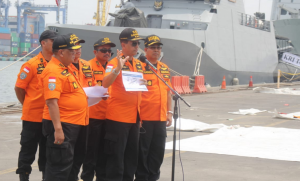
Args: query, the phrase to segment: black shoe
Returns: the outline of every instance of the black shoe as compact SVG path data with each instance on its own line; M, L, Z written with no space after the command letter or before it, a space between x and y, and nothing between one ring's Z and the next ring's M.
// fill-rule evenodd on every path
M27 173L20 173L19 175L20 181L29 181L29 174Z
M42 181L45 181L45 171L42 171Z

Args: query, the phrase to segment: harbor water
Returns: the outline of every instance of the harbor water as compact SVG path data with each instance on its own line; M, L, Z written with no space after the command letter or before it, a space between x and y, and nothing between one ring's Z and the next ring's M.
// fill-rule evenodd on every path
M0 78L1 76L0 85L0 103L11 102L16 102L18 101L16 96L15 93L14 88L18 73L19 73L20 69L20 67L26 62L18 62L13 65L1 71L0 72ZM1 69L12 63L14 63L10 61L0 61L0 69Z

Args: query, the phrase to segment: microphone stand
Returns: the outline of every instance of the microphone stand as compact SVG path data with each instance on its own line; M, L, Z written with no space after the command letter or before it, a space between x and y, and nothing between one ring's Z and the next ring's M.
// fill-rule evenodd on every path
M174 121L174 126L173 141L173 145L172 162L172 175L171 181L174 181L175 169L175 161L176 143L176 123L179 116L178 113L178 101L179 99L183 101L188 107L191 107L191 105L184 100L173 88L166 83L164 79L159 76L153 69L154 68L149 68L167 87L176 95L173 96L173 100L175 101L173 117ZM151 67L156 67L150 62L144 62L148 65L145 67L149 67L149 63Z

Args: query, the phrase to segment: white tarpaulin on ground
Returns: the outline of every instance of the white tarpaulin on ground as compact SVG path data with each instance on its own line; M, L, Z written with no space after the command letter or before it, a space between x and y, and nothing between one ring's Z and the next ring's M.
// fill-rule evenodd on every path
M300 67L300 57L290 53L286 52L282 55L282 61L287 63L292 64L298 67Z
M181 122L181 125L178 118L178 121L177 119L176 130L186 131L203 132L211 133L216 131L221 128L225 126L224 124L208 124L201 122L193 120L188 119L180 118ZM170 127L167 127L167 130L174 130L174 119Z
M239 111L237 112L227 112L231 114L246 115L256 115L256 113L259 113L267 111L265 110L260 110L252 108L250 109L239 109Z
M274 117L278 118L289 119L300 120L299 118L295 118L295 116L300 117L300 112L288 113L280 113L275 109L274 113Z
M277 128L265 127L258 127L231 129L226 128L228 127L224 127L213 133L209 135L202 136L198 136L186 139L182 139L180 142L181 147L180 151L187 151L205 153L210 153L230 155L250 157L254 157L278 160L295 161L300 161L300 130L298 129ZM168 142L166 145L166 149L172 149L173 142ZM178 151L178 140L176 144Z
M256 93L263 93L278 94L294 95L300 95L300 89L290 88L285 88L277 89L271 88L261 87L258 87L253 89L253 91Z

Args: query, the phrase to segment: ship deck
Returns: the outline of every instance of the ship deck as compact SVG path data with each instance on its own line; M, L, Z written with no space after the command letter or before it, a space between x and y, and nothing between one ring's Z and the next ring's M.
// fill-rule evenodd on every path
M300 132L300 121L294 120L274 118L272 113L267 112L276 109L280 112L290 113L299 111L300 104L298 96L294 95L282 95L255 93L251 90L238 90L231 91L216 91L212 93L184 96L184 97L193 107L188 109L181 101L181 117L187 119L191 119L209 124L213 124L238 125L242 127L250 128L254 126L258 126L268 128L282 128L295 129ZM193 181L217 181L221 180L226 181L239 181L244 180L267 181L265 180L280 181L286 180L293 181L298 181L300 176L300 161L291 161L253 157L208 153L204 153L185 151L181 151L182 163L184 167L184 180ZM21 129L20 113L0 114L0 180L11 181L15 181L19 179L15 173L20 146L19 142ZM161 169L161 181L167 181L171 180L172 157L172 150L167 149L165 153L164 162ZM253 116L245 115L246 116L229 114L228 112L234 112L240 109L249 109L254 108L267 111ZM208 135L211 133L195 132L181 132L181 142L185 139L200 136ZM182 180L182 172L177 151L176 158L175 181ZM32 181L37 181L41 180L41 174L38 169L36 160L33 166L33 171L30 177ZM167 142L171 142L173 138L173 131L167 131ZM300 85L291 85L290 88L300 88Z

